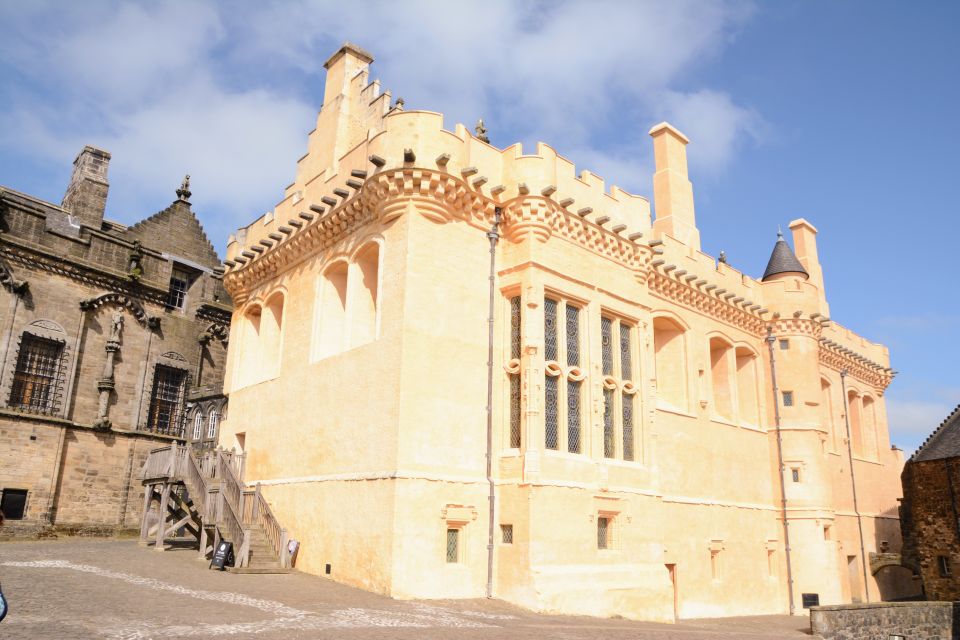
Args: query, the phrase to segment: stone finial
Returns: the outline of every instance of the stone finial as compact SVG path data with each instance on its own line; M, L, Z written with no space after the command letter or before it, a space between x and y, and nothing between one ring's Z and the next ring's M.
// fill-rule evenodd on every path
M489 137L487 135L487 130L482 119L478 119L477 123L475 127L475 134L477 138L481 141L485 143L490 143Z
M189 203L189 199L192 194L190 190L190 175L186 174L179 189L175 190L179 201L185 202Z
M405 103L404 99L402 97L398 97L396 100L392 110L400 111L404 111L403 110Z

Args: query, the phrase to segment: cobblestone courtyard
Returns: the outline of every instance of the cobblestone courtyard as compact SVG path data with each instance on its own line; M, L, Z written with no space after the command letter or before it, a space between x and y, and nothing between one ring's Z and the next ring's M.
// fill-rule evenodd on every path
M260 640L324 638L391 639L447 638L576 639L600 638L665 640L669 639L744 638L754 640L809 637L807 616L774 616L697 621L671 625L578 617L536 615L495 600L443 601L398 601L346 587L327 579L296 573L285 575L239 575L209 571L193 550L173 550L160 553L127 540L66 539L53 541L0 543L0 582L10 602L10 614L0 625L0 637L5 640L38 639L256 638Z

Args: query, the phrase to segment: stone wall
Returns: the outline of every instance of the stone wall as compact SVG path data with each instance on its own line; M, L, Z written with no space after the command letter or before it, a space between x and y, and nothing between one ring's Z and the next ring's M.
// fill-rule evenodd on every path
M811 633L827 640L887 640L901 636L906 640L952 640L960 637L960 627L955 623L960 611L960 603L944 602L906 602L892 603L858 604L817 607L810 608Z
M907 464L902 474L904 497L901 510L904 540L903 563L920 573L927 598L938 600L960 600L960 525L957 518L960 484L960 461L956 457L924 461L912 461ZM946 571L941 565L941 557L946 559Z

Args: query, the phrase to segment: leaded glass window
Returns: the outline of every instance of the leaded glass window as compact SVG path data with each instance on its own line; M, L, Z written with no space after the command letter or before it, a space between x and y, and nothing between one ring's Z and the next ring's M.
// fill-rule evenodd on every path
M613 375L613 345L612 347L613 331L612 326L613 322L610 318L601 317L601 340L602 362L602 371L604 375Z
M183 430L181 421L183 413L184 396L186 385L186 371L158 364L155 370L153 389L150 402L150 411L148 419L147 430L168 435L181 436Z
M623 391L621 395L622 411L623 460L634 460L634 455L633 414L634 396Z
M554 376L547 375L545 379L545 447L548 449L558 449L558 379Z
M567 347L566 360L568 366L580 366L580 343L579 320L579 308L566 303L566 349Z
M574 380L567 380L567 448L569 453L580 453L581 449L581 382Z
M631 328L628 324L620 323L620 348L621 366L620 377L624 380L633 380L632 369L631 338Z
M511 325L511 358L518 359L521 357L521 299L518 295L510 299Z
M557 313L558 301L546 297L544 305L544 324L545 346L545 359L548 361L554 361L558 360L557 321Z
M604 388L604 413L603 417L604 435L604 456L612 459L615 455L614 428L614 391L608 388Z
M448 528L446 534L446 563L455 563L459 562L459 544L460 530L455 528Z
M63 343L53 340L42 338L25 332L21 340L9 402L10 407L41 413L52 413L55 409L60 378L60 372L63 348Z
M610 520L608 517L601 516L597 518L597 549L604 550L609 548Z
M510 448L520 448L521 444L521 386L519 374L509 374L510 398Z

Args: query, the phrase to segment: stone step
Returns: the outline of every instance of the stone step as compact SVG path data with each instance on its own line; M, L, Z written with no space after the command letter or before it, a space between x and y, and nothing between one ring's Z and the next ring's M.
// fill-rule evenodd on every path
M286 574L291 573L291 569L281 569L278 564L276 568L270 567L245 567L239 568L231 567L227 567L228 572L239 574Z

